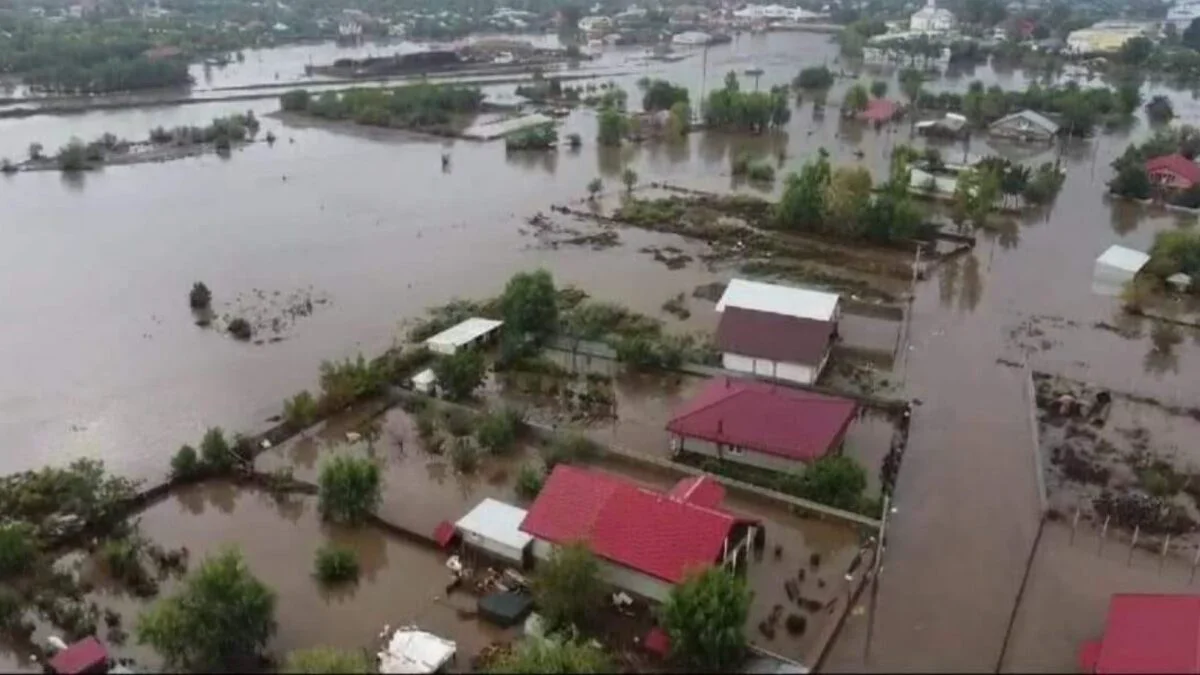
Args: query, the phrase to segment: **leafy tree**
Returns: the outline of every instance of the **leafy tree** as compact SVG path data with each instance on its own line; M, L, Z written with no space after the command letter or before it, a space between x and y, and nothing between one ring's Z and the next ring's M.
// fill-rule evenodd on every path
M582 145L582 139L580 134L576 133L572 133L567 135L568 145L571 149L579 149Z
M834 76L832 71L828 67L823 66L805 68L800 71L793 81L793 86L798 89L808 90L827 89L833 85L834 81Z
M1141 105L1140 82L1132 81L1123 81L1116 86L1116 94L1118 111L1126 115L1130 115Z
M845 114L855 114L867 109L869 102L869 95L865 87L861 84L856 83L847 90L843 100L842 109Z
M1151 195L1152 185L1148 174L1143 165L1135 163L1126 163L1121 166L1112 180L1108 184L1110 190L1117 195L1139 199L1148 199Z
M212 297L211 290L202 282L195 282L189 294L189 301L190 307L194 310L202 310L210 308Z
M557 329L558 321L557 294L552 276L544 268L533 272L519 273L510 278L506 285L500 303L506 330L517 336L531 338L539 344L553 335Z
M318 549L315 556L314 575L321 583L330 584L347 582L357 580L359 575L359 564L357 555L353 549L327 544Z
M571 639L552 638L544 640L540 639L526 639L521 641L510 651L489 665L485 672L493 673L570 674L601 673L614 671L613 663L601 648L579 640Z
M538 608L544 618L550 631L556 631L574 625L585 625L604 602L604 586L599 576L599 562L584 542L557 547L549 559L539 564L532 581L533 595Z
M1164 95L1156 95L1146 104L1145 109L1148 119L1153 123L1160 124L1164 124L1171 121L1175 115L1170 98Z
M888 91L888 85L887 81L881 80L877 80L872 82L870 91L873 97L881 99L885 97Z
M668 123L668 132L672 137L679 138L687 134L691 125L692 113L690 105L686 101L681 101L674 104L670 110L670 115Z
M231 470L236 462L236 458L231 447L225 438L223 431L220 427L212 427L207 430L201 442L200 449L201 457L205 466L219 473Z
M670 638L672 656L690 667L715 671L731 671L739 664L744 655L747 645L744 627L748 616L751 596L743 580L724 568L714 566L690 574L684 582L674 587L662 611L663 624Z
M36 555L36 548L33 530L27 523L19 522L11 522L0 526L0 579L22 574L30 569Z
M669 110L678 103L688 104L689 100L689 92L687 87L674 85L666 80L656 79L648 82L643 98L643 107L645 111L650 112Z
M337 674L342 675L375 673L376 669L374 662L365 650L341 650L329 647L317 647L308 649L292 651L288 654L281 672L286 674L305 675Z
M29 159L36 161L42 159L43 157L44 146L38 142L34 142L29 145L28 151Z
M186 580L178 593L157 603L139 618L137 630L139 644L149 645L162 656L168 667L199 672L238 672L255 665L276 628L274 616L276 595L252 574L237 549L229 549L204 561Z
M540 492L544 485L546 475L544 469L536 464L525 463L518 472L514 490L519 497L526 500L533 500Z
M1126 41L1122 46L1118 53L1117 58L1124 63L1133 66L1140 66L1148 60L1154 51L1154 43L1146 37L1138 36Z
M68 144L60 149L56 157L59 169L65 172L76 172L85 170L89 168L89 160L87 147L82 141L77 138L72 138Z
M862 466L852 458L838 455L821 458L806 468L800 479L801 491L805 498L827 505L846 510L856 510L861 504L862 493L866 487L866 473Z
M454 438L450 451L451 464L455 470L462 474L473 474L478 467L480 457L479 452L467 436Z
M300 89L286 92L280 96L280 103L281 109L286 112L303 112L307 111L311 97L307 90Z
M325 519L338 523L360 524L376 509L381 499L382 481L380 469L371 459L340 455L333 458L322 466L319 477L319 509Z
M588 183L587 188L589 195L589 200L594 201L599 194L603 189L603 181L597 177Z
M195 449L188 445L183 445L172 458L171 463L171 478L185 479L199 475L204 468Z
M284 418L293 429L303 430L313 423L317 415L317 401L308 390L304 390L284 401Z
M917 108L922 94L924 79L924 75L920 70L913 68L906 68L901 70L898 77L901 90L908 99L912 108Z
M622 180L626 188L627 193L632 193L635 186L636 186L638 179L638 175L632 168L626 168L622 175Z
M386 385L385 373L377 363L367 361L360 353L354 360L346 359L341 362L322 361L319 371L319 380L322 392L319 407L327 412L338 412L357 400L381 393Z
M495 454L499 454L509 450L516 441L522 416L520 412L510 407L502 410L489 412L481 417L475 430L476 439L480 446Z
M229 333L239 340L246 341L250 340L253 335L253 328L249 322L243 318L237 317L230 321L227 328Z
M776 208L775 219L781 227L800 230L818 230L824 225L825 211L825 190L831 178L831 172L828 160L828 152L821 148L815 161L811 161L803 166L799 175L791 174L787 177L784 192Z
M827 213L827 221L830 229L847 236L857 235L860 227L860 219L864 209L871 201L872 179L869 171L864 167L840 167L834 171L825 191L823 199Z
M627 129L628 122L624 114L614 107L606 107L600 111L598 121L597 142L603 146L614 147L620 145Z
M475 349L461 349L454 354L441 357L434 364L433 368L438 384L451 400L464 400L469 399L486 378L487 364L482 353Z

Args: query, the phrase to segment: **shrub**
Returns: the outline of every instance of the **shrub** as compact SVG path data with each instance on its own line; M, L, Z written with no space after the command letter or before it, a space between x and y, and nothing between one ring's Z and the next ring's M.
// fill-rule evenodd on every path
M540 612L545 619L548 629L555 631L574 625L582 625L604 606L605 587L600 578L599 561L584 543L574 543L558 547L547 560L540 562L532 581L533 596Z
M36 554L36 549L33 528L25 523L16 522L0 526L0 579L24 573L30 569Z
M370 460L342 455L334 458L322 467L319 478L319 508L323 517L334 522L360 524L376 509L381 498L382 484L381 473L378 466Z
M373 661L365 650L341 650L325 647L320 647L289 652L281 672L291 674L309 674L316 675L374 673L376 668Z
M74 172L86 170L89 166L88 150L84 143L78 139L72 139L67 145L60 149L56 159L60 170L66 172Z
M112 577L130 586L138 596L147 597L156 593L158 588L147 572L141 561L142 542L134 536L106 541L101 550L101 556Z
M220 427L214 427L207 430L201 442L201 455L203 463L206 467L218 472L224 472L232 469L236 461L231 448L224 436L223 431Z
M284 402L284 418L293 429L303 429L312 424L317 414L317 404L315 399L306 389Z
M502 453L511 448L517 438L522 417L520 412L511 408L507 408L487 413L478 422L475 434L480 447L494 454Z
M748 179L753 181L768 182L774 182L776 174L774 167L767 163L759 162L751 165L747 172Z
M545 470L541 467L532 463L523 464L519 470L514 488L517 495L521 498L530 501L537 497L544 485L545 479Z
M595 458L601 453L601 447L595 441L579 434L569 434L555 439L547 446L542 448L542 457L548 471L552 471L555 466L560 463L570 464Z
M742 660L747 644L744 628L753 596L742 579L723 567L710 567L701 571L689 573L684 582L672 588L668 599L662 609L664 626L670 638L672 656L692 667L716 672L728 671Z
M230 321L228 325L228 332L237 339L244 341L250 340L253 335L253 329L250 323L243 318L237 317Z
M465 437L471 435L475 428L475 419L471 413L463 409L454 407L448 407L443 410L443 418L446 430L453 436L457 438Z
M369 362L360 354L353 360L347 359L341 362L322 361L320 368L320 382L322 393L319 407L328 412L340 411L355 401L382 392L386 384L386 379L380 362Z
M208 287L202 282L195 282L189 294L189 304L192 309L197 310L208 309L211 305L212 294Z
M464 400L470 398L477 387L481 385L486 375L487 365L482 353L474 349L463 349L452 355L443 357L434 364L434 371L439 385L451 400Z
M193 477L199 474L203 468L199 456L194 448L189 445L183 445L172 458L171 463L171 478L185 479Z
M459 473L466 474L471 474L477 469L479 460L478 452L471 442L469 438L461 437L454 441L451 451L451 462L453 466Z
M415 421L416 429L419 437L423 439L428 439L433 436L437 429L437 418L438 414L436 408L432 406L427 406L416 414Z
M572 149L577 149L581 147L582 143L582 138L580 134L576 133L570 133L567 137L568 146Z
M328 544L316 550L314 574L319 581L326 584L341 583L358 580L360 568L357 555L353 549Z

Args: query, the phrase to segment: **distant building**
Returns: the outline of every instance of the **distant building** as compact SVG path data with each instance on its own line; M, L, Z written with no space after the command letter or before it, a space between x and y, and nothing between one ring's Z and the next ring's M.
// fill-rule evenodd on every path
M1152 182L1161 187L1174 190L1186 190L1200 182L1200 165L1182 155L1177 153L1170 155L1162 156L1153 158L1146 162L1145 168Z
M1111 598L1103 637L1083 644L1079 657L1081 671L1087 673L1200 673L1200 595L1118 594Z
M860 121L876 124L882 124L893 120L901 114L902 109L899 103L885 98L872 98L869 102L867 108L856 115L856 118Z
M1127 284L1134 280L1135 278L1150 260L1150 256L1144 252L1113 244L1100 255L1095 262L1092 289L1095 294L1114 297L1120 295Z
M910 17L909 27L912 32L933 33L942 33L951 31L955 28L956 22L953 13L943 8L936 7L936 0L928 0L927 5Z
M1120 50L1126 42L1136 37L1150 37L1158 32L1157 24L1133 22L1110 21L1096 24L1088 28L1074 31L1066 37L1066 50L1076 54L1100 54L1113 53Z
M1029 110L1024 110L1006 116L992 123L989 127L989 133L997 137L1021 141L1036 141L1047 142L1052 140L1060 130L1060 126L1051 120L1036 112Z
M342 19L338 25L338 35L342 38L357 38L362 36L363 32L363 25L357 21L352 19Z
M1188 27L1193 20L1200 17L1200 0L1186 0L1177 3L1170 7L1166 16L1166 22L1176 25L1177 30L1181 32Z
M716 307L722 315L715 338L716 346L723 353L722 365L727 370L806 384L815 383L826 364L833 343L837 336L837 324L840 318L840 297L835 294L771 284L733 279Z
M613 22L608 16L588 16L579 20L578 27L583 33L601 33L610 31L613 27Z
M858 410L858 405L853 401L756 381L721 377L710 380L703 390L681 408L666 426L672 437L672 451L680 450L784 473L794 472L823 457L840 452L846 433Z
M673 36L672 43L676 45L689 46L703 46L711 43L713 38L710 34L697 31L686 31Z
M725 488L709 477L682 479L671 491L663 493L604 472L560 464L554 468L519 529L533 537L532 550L537 561L549 559L558 547L583 541L600 560L600 577L612 586L656 602L665 602L674 586L683 581L688 572L708 566L726 565L736 568L747 560L759 523L737 517L721 508Z

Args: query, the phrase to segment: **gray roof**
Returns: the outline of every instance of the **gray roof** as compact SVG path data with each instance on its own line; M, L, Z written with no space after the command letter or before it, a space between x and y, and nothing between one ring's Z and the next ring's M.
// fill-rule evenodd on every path
M1032 124L1044 128L1049 134L1056 134L1059 129L1059 125L1046 117L1034 111L1026 109L1006 116L998 120L990 126L995 127L1019 119L1024 119Z

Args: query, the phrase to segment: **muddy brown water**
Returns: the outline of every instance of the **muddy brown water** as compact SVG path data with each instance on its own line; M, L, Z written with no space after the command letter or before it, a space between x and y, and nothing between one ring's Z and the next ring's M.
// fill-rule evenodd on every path
M910 139L907 127L878 132L839 125L833 109L818 123L808 101L795 110L786 141L695 134L682 146L645 145L598 153L593 146L595 116L583 110L567 118L563 132L581 132L586 147L537 160L506 157L501 145L434 141L397 134L372 138L325 129L293 129L265 122L282 139L275 146L157 165L115 168L73 179L47 173L0 178L0 370L0 469L12 471L86 455L102 457L120 473L160 477L172 451L213 424L250 431L278 411L280 400L302 388L314 388L318 361L377 351L398 338L398 322L453 296L491 296L514 271L546 265L560 281L652 314L673 294L733 274L692 265L673 272L638 249L672 244L672 237L621 229L622 246L601 251L565 247L549 252L518 231L531 213L577 197L597 174L613 189L627 165L644 178L712 190L729 188L729 154L744 147L770 154L772 144L786 143L789 167L825 145L839 162L862 162L881 178L889 149ZM835 648L831 668L992 669L1037 520L1023 373L995 362L1028 359L1039 369L1178 402L1196 399L1200 381L1186 374L1200 363L1191 331L1166 364L1147 369L1150 335L1129 339L1091 326L1114 318L1115 301L1089 292L1093 260L1112 242L1146 249L1155 233L1190 220L1101 198L1110 160L1148 129L1142 121L1135 128L1072 146L1064 155L1069 177L1056 205L1005 230L983 233L977 248L917 288L909 343L896 364L909 396L921 399L899 483L869 662L863 664L861 647ZM212 286L218 306L256 288L289 290L310 285L333 300L281 343L256 348L193 326L183 298L196 279ZM33 139L53 149L74 135L89 139L106 131L137 137L153 126L200 122L251 107L262 117L276 104L256 101L0 121L0 155L20 157ZM774 34L745 38L709 53L707 87L712 88L729 68L764 67L763 86L788 81L800 66L834 59L824 35ZM178 508L161 515L195 547L239 529L231 519L189 518ZM699 94L702 61L648 67L642 72L683 81ZM1008 87L1023 85L1021 73L993 73L981 66L973 76ZM1197 102L1172 95L1184 122L1200 119ZM1047 608L1067 622L1078 609L1053 602ZM930 89L964 87L970 75L930 85ZM866 622L856 617L844 643L851 646ZM440 155L449 149L451 170L440 172ZM974 140L971 154L988 153L986 142ZM686 327L705 326L695 309ZM259 547L284 542L260 536ZM842 80L828 100L840 101Z

